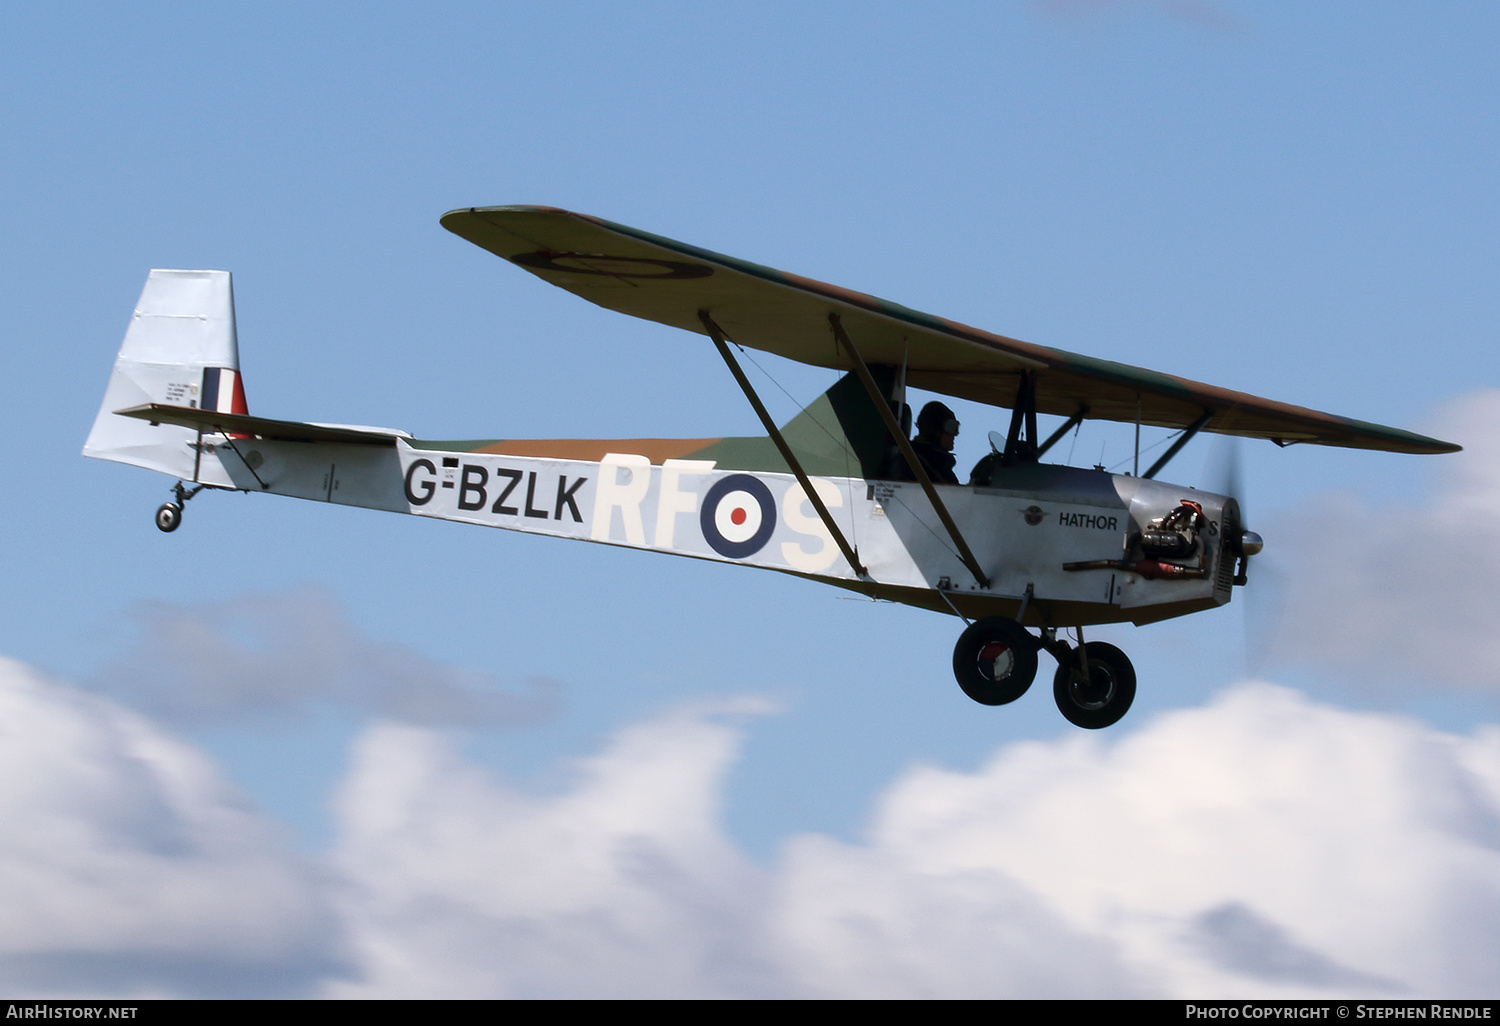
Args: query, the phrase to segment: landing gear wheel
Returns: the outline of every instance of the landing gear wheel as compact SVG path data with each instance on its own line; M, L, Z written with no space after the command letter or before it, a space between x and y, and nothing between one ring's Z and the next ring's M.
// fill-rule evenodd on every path
M1003 617L990 617L971 624L960 636L954 650L953 663L955 678L965 694L976 702L993 706L1007 704L1021 697L1033 682L1037 669L1037 642L1019 623Z
M1089 642L1085 646L1089 671L1088 682L1075 678L1076 653L1068 660L1060 663L1054 678L1054 696L1058 707L1065 718L1075 725L1087 729L1100 729L1114 724L1127 713L1135 697L1136 679L1133 667L1127 656L1116 647L1102 642Z
M169 533L174 531L180 526L182 519L182 509L178 504L168 502L159 507L155 515L155 523L159 530Z

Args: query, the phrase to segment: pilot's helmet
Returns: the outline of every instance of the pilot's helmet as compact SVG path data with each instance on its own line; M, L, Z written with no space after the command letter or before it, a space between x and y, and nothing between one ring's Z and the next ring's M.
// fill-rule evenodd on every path
M959 433L959 424L953 411L940 401L931 401L923 407L917 419L918 433L938 435L945 434L957 437Z

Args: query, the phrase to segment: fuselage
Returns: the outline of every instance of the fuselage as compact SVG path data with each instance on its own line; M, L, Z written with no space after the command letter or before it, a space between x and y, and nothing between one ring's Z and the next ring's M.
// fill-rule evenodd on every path
M439 443L400 438L391 446L328 444L250 439L231 444L204 439L199 477L211 484L764 568L811 578L871 596L974 618L991 615L1017 616L1025 602L1024 624L1058 627L1116 622L1145 623L1223 604L1230 599L1234 560L1223 544L1224 518L1238 519L1232 499L1148 479L1037 463L999 471L988 487L938 486L939 494L989 580L983 587L966 568L917 483L815 475L811 482L868 573L862 577L851 568L793 474L725 466L713 459L667 457L676 440L601 442L519 442L502 448L598 454L590 460L475 450L474 443ZM1139 572L1141 533L1187 499L1200 505L1204 518L1194 548L1175 560L1183 571L1169 578Z

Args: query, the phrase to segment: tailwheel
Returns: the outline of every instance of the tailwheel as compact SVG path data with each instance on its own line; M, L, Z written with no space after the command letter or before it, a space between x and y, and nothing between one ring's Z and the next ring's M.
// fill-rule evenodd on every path
M996 706L1013 702L1024 694L1033 681L1037 670L1037 642L1019 623L1003 617L991 617L976 621L963 632L955 646L953 661L955 678L966 695L980 704Z
M160 506L155 515L155 524L160 531L169 533L174 531L180 526L182 518L182 509L179 505L169 502Z
M183 509L186 503L204 489L207 485L199 484L189 490L182 481L177 481L172 490L176 501L170 501L160 506L155 514L155 523L158 529L166 533L174 532L181 524Z
M1065 718L1075 725L1087 729L1100 729L1114 724L1127 713L1135 697L1136 679L1133 667L1127 656L1118 648L1102 642L1090 642L1081 647L1087 662L1086 678L1077 649L1067 660L1060 660L1054 679L1054 696L1059 709Z

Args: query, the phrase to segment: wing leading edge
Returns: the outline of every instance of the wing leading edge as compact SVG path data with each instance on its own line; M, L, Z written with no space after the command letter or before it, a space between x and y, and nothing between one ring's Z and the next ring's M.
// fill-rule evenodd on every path
M907 365L910 386L1005 408L1014 403L1022 371L1034 371L1037 411L1067 417L1087 406L1089 418L1185 429L1209 413L1205 431L1278 441L1423 454L1459 451L1460 446L1407 431L1286 404L1166 374L1024 342L925 314L875 297L744 261L582 214L547 207L509 206L452 210L440 219L445 228L551 283L605 308L703 334L699 311L707 310L732 341L801 362L841 370L851 367L830 331L829 314L837 313L866 362Z

